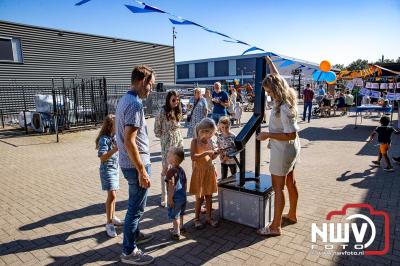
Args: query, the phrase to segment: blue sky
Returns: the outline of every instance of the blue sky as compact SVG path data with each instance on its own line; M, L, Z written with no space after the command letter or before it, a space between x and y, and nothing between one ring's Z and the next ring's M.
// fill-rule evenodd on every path
M293 57L318 63L326 58L333 63L347 64L359 58L376 61L383 54L387 59L400 57L400 0L346 0L325 1L309 0L284 0L274 1L270 0L240 1L205 0L201 1L187 0L164 1L160 0L150 0L145 2L228 35L270 51ZM0 20L4 20L34 25L136 40L172 45L172 26L167 15L154 13L140 14L133 14L123 4L135 5L134 0L93 0L79 7L73 5L80 0L0 0ZM195 26L177 26L176 53L176 60L180 61L213 57L239 55L249 47L242 45L223 42L223 37L207 32Z

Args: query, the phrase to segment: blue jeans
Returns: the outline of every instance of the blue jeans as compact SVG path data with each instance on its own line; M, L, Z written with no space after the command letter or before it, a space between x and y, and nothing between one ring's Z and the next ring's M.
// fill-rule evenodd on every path
M310 121L311 115L312 106L312 102L304 102L303 120L304 121L305 121L307 109L308 109L308 122Z
M148 190L139 186L139 175L138 171L134 168L122 168L123 175L128 182L129 186L129 190L128 207L125 219L124 231L123 242L123 252L127 255L131 254L136 247L136 239L138 236L140 231L139 226L139 221L143 214L146 205ZM146 164L146 170L149 176L151 175L151 166Z
M186 196L183 197L173 198L174 206L173 208L169 207L168 208L168 217L171 219L175 220L179 218L180 216L184 216L186 208Z
M212 118L217 125L218 123L220 118L228 115L226 114L221 114L213 113L212 116Z

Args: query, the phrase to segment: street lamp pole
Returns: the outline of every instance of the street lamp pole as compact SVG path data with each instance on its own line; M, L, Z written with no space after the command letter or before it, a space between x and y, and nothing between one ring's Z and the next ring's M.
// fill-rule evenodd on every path
M174 66L174 84L176 84L176 69L175 54L175 44L176 34L177 32L175 31L175 27L173 27L172 35L173 41L173 50Z
M241 83L243 87L244 82L243 78L244 80L244 71L248 68L244 67L243 67L238 69L242 70L241 71Z

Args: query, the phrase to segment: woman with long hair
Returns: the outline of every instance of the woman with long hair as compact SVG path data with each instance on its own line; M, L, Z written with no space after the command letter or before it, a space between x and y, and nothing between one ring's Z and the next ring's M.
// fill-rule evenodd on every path
M276 236L281 235L281 224L292 224L297 223L297 210L298 192L294 175L294 168L300 152L300 145L299 138L297 133L299 129L297 122L298 111L297 110L297 99L295 90L290 88L285 79L279 74L270 57L265 57L271 72L263 81L262 85L264 89L274 101L274 105L271 111L269 123L269 132L261 132L256 138L261 141L269 139L270 155L270 164L269 168L272 178L272 184L274 192L274 217L272 223L258 231L259 234L267 236ZM282 215L285 204L284 188L285 184L288 190L290 207L288 214Z
M165 105L161 108L160 113L156 116L155 121L154 132L156 137L160 138L161 148L162 161L161 184L161 206L165 207L167 203L166 186L165 179L166 173L168 169L167 156L168 150L172 147L176 147L183 148L183 139L180 128L180 122L182 118L182 111L179 96L176 91L169 91L166 97Z

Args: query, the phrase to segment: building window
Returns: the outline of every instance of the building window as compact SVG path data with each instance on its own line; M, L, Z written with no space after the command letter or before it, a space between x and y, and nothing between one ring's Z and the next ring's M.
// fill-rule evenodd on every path
M225 60L221 61L215 61L214 67L215 75L216 77L229 76L229 62L228 60Z
M21 43L20 39L16 38L14 38L0 37L0 62L13 63L23 63L23 61Z
M202 63L196 63L195 66L195 78L199 78L208 77L208 62L204 62Z
M240 76L241 75L252 75L256 68L256 59L254 58L248 58L244 59L237 59L236 62L236 75ZM243 74L242 72L243 70Z
M188 79L189 77L189 66L188 64L184 64L182 65L177 65L177 79Z

